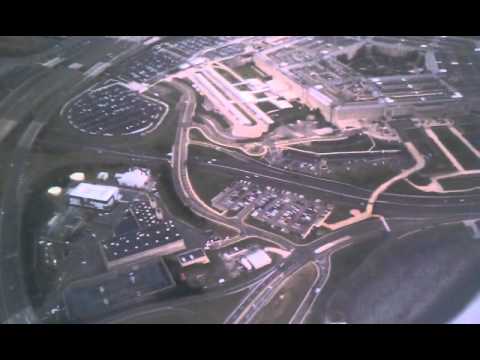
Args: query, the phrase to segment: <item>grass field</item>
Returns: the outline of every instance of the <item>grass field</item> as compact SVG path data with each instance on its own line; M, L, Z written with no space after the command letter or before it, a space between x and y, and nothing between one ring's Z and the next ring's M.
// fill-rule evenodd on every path
M254 319L254 324L288 324L295 312L313 284L318 273L317 269L312 262L310 262L292 275L283 285L270 302L257 313Z
M234 68L233 70L243 78L246 79L252 79L257 78L263 81L266 77L263 72L256 67L253 63L248 63L241 66Z
M218 172L214 175L208 170L200 166L193 164L189 164L189 177L195 191L200 198L207 204L211 207L211 199L221 192L235 181L235 177L230 175Z
M480 175L474 175L467 175L459 176L451 178L441 179L439 181L442 187L446 190L455 190L470 189L476 187L480 187Z
M410 185L409 183L404 180L402 180L397 182L386 191L389 193L401 194L416 195L425 195L425 192L419 190ZM425 179L423 178L419 181L425 181L427 185L430 181L430 179ZM418 180L414 182L419 185Z
M421 154L425 156L427 162L426 165L418 174L428 177L445 173L454 172L455 168L451 164L435 143L428 137L423 129L412 129L406 131L408 138L408 140L412 142Z
M454 156L466 170L471 170L480 168L480 161L472 151L465 146L463 142L446 127L434 127L433 130L440 140L445 146Z
M256 104L256 106L262 110L263 112L267 112L271 111L278 110L278 109L275 105L268 101L264 101Z
M351 207L340 205L339 206L335 206L333 210L326 220L327 224L332 224L346 219L351 217L352 216L350 212L351 208Z
M232 74L225 70L221 68L218 68L214 67L215 71L217 72L229 82L233 84L239 82Z
M190 209L183 204L176 192L173 182L173 176L171 167L167 164L161 164L163 165L157 176L159 185L158 188L161 198L166 207L173 216L182 220L194 227L201 228L205 228L207 224L206 220L193 213Z
M366 169L362 169L360 166L352 171L341 171L336 173L335 178L342 182L369 189L374 189L389 179L393 178L395 176L400 172L400 168L398 169L394 169L390 167L383 166L379 166L375 168L369 167Z

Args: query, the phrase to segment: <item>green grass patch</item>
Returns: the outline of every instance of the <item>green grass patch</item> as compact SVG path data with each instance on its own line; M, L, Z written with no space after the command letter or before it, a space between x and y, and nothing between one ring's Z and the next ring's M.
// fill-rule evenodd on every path
M470 189L476 187L480 187L480 175L476 174L471 175L464 175L450 178L442 179L438 180L442 187L446 190L457 190Z
M231 73L221 68L214 67L214 70L227 80L229 82L233 84L239 82L239 80L234 77Z
M245 64L237 67L233 69L233 70L243 78L246 79L252 79L256 78L261 80L265 80L269 77L266 74L259 69L252 63L247 63Z
M466 147L464 143L446 127L434 127L433 130L440 140L455 157L462 165L466 170L471 170L476 169L480 167L480 161L472 151Z
M272 111L278 110L278 109L275 105L268 101L263 101L265 102L260 102L255 105L262 110L262 111L266 113Z
M214 177L210 171L191 162L188 166L190 180L197 195L207 204L211 207L211 199L221 192L235 181L235 177L227 174L215 173Z

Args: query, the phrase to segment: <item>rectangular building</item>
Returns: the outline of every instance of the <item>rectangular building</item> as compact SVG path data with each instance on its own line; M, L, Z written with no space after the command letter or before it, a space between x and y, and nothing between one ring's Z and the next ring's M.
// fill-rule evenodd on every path
M210 261L204 250L200 248L192 250L177 255L177 259L182 267L187 267L196 264L208 264Z
M119 197L119 190L117 187L85 183L81 183L67 191L68 203L70 205L91 208L101 210L109 210L114 207L115 202Z

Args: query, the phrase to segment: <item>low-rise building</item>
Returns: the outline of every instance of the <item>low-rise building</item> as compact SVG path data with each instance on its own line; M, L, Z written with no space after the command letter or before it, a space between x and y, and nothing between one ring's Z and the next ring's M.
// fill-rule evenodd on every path
M118 187L85 183L81 183L67 191L68 203L70 205L91 208L99 210L108 210L112 209L116 201L120 196Z
M251 264L252 267L256 270L260 269L271 264L272 263L272 259L271 258L265 251L261 249L258 249L254 251L245 256L246 261Z
M208 264L210 261L204 250L200 248L192 250L177 255L177 259L181 266L183 267L187 267L196 264Z

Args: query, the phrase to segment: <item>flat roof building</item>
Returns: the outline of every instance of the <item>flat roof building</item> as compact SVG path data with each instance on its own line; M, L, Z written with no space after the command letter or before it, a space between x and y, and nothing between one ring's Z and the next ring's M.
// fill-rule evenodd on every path
M108 210L112 208L119 196L119 190L117 187L85 183L81 183L67 191L68 201L69 205L85 207L101 210Z
M389 44L380 39L369 37L358 38L350 37L335 37L334 41L325 37L295 37L285 46L273 47L254 55L253 59L256 66L273 77L279 89L284 89L285 94L297 97L310 107L319 109L327 120L342 128L353 119L374 119L396 115L401 111L410 114L429 112L462 112L462 92L455 88L444 75L435 71L435 58L439 53L411 42L409 47ZM369 72L364 69L364 53L380 53L379 59L390 58L393 65L374 68ZM426 65L411 70L406 66L410 63L402 60L407 53L417 54L419 59L426 59Z
M200 248L197 249L191 250L190 250L177 255L177 259L182 267L187 267L196 264L208 264L210 261L204 250Z
M260 269L271 264L272 260L270 256L263 250L259 249L245 256L245 258L253 267L256 270Z

